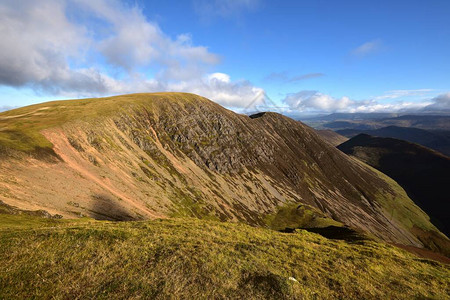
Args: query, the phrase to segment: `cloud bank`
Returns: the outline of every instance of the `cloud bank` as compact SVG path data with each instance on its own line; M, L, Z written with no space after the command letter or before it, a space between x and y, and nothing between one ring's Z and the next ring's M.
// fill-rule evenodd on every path
M343 97L339 99L321 93L317 91L301 91L301 92L290 94L284 99L284 103L288 105L290 109L301 111L313 110L322 111L335 111L339 110L346 109L355 103L347 97Z
M221 58L204 46L195 45L190 34L181 34L175 37L167 36L157 24L146 19L141 10L135 6L128 6L117 0L5 0L0 3L0 35L2 39L0 46L0 85L19 88L26 87L34 89L37 93L70 97L97 96L139 92L174 91L194 92L207 97L221 104L236 107L245 107L263 90L244 80L232 81L228 75L210 72L220 63ZM253 1L229 1L223 8L223 13L237 5L251 6Z
M428 105L425 109L426 110L432 111L436 110L450 110L450 92L448 92L440 95L432 99L433 104Z
M433 91L432 89L417 89L413 90L394 90L386 92L384 95L378 96L374 98L377 100L392 99L403 98L401 97L421 96L426 96L428 92L429 93Z
M329 95L323 94L317 91L301 91L297 93L288 94L282 101L286 106L287 112L316 113L325 113L342 112L361 113L384 112L416 112L437 111L450 110L450 93L445 93L433 98L426 98L420 101L400 101L385 103L381 100L409 97L420 95L424 95L433 90L427 89L419 90L401 90L388 92L383 95L367 100L354 100L347 97L336 98Z

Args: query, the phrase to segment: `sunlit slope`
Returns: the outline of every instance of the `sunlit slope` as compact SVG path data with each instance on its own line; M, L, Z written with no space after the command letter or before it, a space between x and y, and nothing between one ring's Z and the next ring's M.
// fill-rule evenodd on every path
M275 113L260 114L252 118L229 111L209 100L192 94L174 93L137 94L105 98L53 102L22 108L0 114L0 200L23 209L41 209L70 218L86 216L98 219L125 220L187 216L205 219L237 221L265 227L277 212L284 213L283 207L307 206L319 211L327 218L370 233L385 240L419 246L424 244L411 229L440 234L421 210L415 206L399 186L368 167L355 161L322 140L312 129L301 123ZM307 227L304 220L326 224L303 216L298 211L290 215L300 218L289 223Z
M0 221L0 299L49 298L61 299L72 298L118 299L123 298L165 299L169 298L198 299L332 299L340 298L365 299L444 299L448 297L450 272L448 265L418 258L397 248L368 240L361 240L356 243L329 240L318 235L301 230L288 234L244 225L193 219L179 219L133 222L119 222L95 221L87 219L71 220L51 220L22 215L18 216L6 216L7 222ZM0 220L4 220L5 215L0 215Z

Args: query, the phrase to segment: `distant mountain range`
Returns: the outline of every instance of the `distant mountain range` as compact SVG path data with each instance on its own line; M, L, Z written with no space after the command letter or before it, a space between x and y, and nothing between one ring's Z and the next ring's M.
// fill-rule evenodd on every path
M336 133L349 138L357 135L363 133L374 136L395 138L419 144L440 152L450 157L450 131L438 130L427 130L416 128L412 128L392 126L382 128L370 130L347 129L341 130L337 130Z
M401 116L401 114L397 113L334 113L326 115L309 118L309 120L316 121L329 121L327 122L342 120L371 120L380 119L393 118Z
M435 225L448 235L450 234L450 219L447 214L450 210L450 158L446 156L422 146L397 139L389 138L375 137L364 134L359 134L337 147L346 154L354 156L377 169L386 174L398 182L406 191L413 201L421 207L431 218Z
M305 120L305 123L317 129L323 129L342 130L346 129L367 130L377 129L388 126L409 127L431 130L450 130L450 115L434 115L430 114L418 115L379 114L331 114L331 115Z

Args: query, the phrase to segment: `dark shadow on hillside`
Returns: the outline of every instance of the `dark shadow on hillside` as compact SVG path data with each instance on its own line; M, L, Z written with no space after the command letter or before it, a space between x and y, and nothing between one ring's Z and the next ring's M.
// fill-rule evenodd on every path
M93 202L92 209L89 210L95 219L99 220L120 221L127 221L138 220L134 217L124 207L120 205L120 200L113 199L113 197L107 194L95 194L91 196L94 201Z
M344 240L348 242L355 242L369 239L368 237L361 233L355 230L348 227L329 226L322 228L312 228L304 229L310 232L319 234L329 239Z
M349 155L353 155L392 178L402 186L410 198L422 209L429 215L433 224L447 236L450 234L450 220L447 213L450 209L450 198L448 188L450 185L450 158L432 150L419 145L397 139L376 137L364 134L359 134L348 141L338 146L338 149Z
M44 161L51 163L54 163L63 162L63 159L52 149L54 148L44 147L35 147L35 148L31 154L34 158L39 160Z
M265 112L261 112L259 113L253 114L249 116L252 120L253 119L259 118L265 115L267 113Z
M348 227L330 226L320 228L298 228L310 232L318 234L326 238L330 239L343 240L349 242L356 242L365 240L369 239L367 236L355 230ZM280 231L282 232L289 233L295 232L295 229L289 228Z

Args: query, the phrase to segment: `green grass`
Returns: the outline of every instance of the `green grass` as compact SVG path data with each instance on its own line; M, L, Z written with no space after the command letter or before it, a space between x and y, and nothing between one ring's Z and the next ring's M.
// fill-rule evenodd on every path
M331 226L343 226L343 224L325 216L326 215L312 207L305 204L296 203L292 203L281 207L279 207L276 213L266 216L265 220L268 226L275 230L282 230L288 228L294 229L297 228L321 228Z
M194 188L189 188L189 194L180 189L174 187L174 192L172 198L173 203L174 201L174 209L169 215L170 217L175 218L190 217L194 217L205 220L219 221L218 217L214 215L214 212L212 208L208 209L208 205L204 202L202 194Z
M149 110L152 110L154 102L159 100L163 97L166 99L175 99L178 101L189 102L198 101L198 96L185 93L155 93L153 94L134 94L104 98L96 98L76 100L54 101L25 107L5 112L0 113L0 148L11 149L26 152L32 152L39 148L50 149L52 145L40 132L45 129L56 127L72 121L87 121L96 120L97 123L99 118L107 117L115 114L119 111L125 112L129 109L135 107L144 107Z
M83 298L88 299L179 299L223 299L227 298L250 299L314 299L318 298L379 299L448 298L450 271L448 266L431 261L420 259L394 247L368 240L354 244L326 239L318 235L301 230L290 234L239 224L224 223L194 219L173 219L137 222L110 222L85 219L73 220L51 220L22 215L7 216L0 214L0 299L50 298L55 299Z

